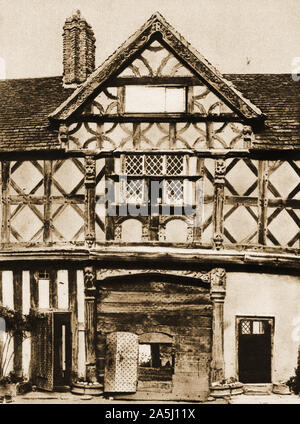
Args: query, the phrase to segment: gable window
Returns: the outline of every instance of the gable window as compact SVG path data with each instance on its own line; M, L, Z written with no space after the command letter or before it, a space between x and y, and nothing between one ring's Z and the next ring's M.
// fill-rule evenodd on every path
M125 86L125 113L182 113L186 111L186 91L184 87L173 87L151 86L132 85L130 86Z

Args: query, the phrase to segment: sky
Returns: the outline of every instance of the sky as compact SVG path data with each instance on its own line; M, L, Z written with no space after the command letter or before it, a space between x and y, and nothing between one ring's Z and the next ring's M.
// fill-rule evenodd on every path
M146 21L155 11L159 11L171 25L177 29L192 45L223 73L291 73L293 69L292 63L300 59L300 0L0 0L0 78L26 78L62 75L62 29L66 18L72 15L73 11L79 9L93 29L96 37L96 66L100 65L108 56Z

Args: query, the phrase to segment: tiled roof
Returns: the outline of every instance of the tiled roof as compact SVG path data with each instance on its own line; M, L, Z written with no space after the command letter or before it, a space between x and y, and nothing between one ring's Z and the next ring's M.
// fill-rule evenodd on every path
M0 81L0 150L51 149L60 147L57 137L57 132L48 129L49 125L48 115L72 93L73 89L64 89L62 86L62 77L48 77L46 78L22 79L13 79Z
M49 77L45 78L5 80L0 81L0 150L29 150L36 149L40 150L59 149L59 144L57 138L57 132L49 128L48 115L54 111L58 106L69 97L73 90L62 88L62 77ZM300 82L293 81L290 74L228 74L223 76L233 82L237 89L241 91L243 95L260 108L267 117L265 124L266 128L256 136L257 147L284 148L295 147L300 149Z
M267 115L267 119L265 123L265 129L260 133L256 135L256 139L257 147L271 146L292 147L300 148L300 82L293 81L291 74L231 74L224 76L232 81L238 89Z

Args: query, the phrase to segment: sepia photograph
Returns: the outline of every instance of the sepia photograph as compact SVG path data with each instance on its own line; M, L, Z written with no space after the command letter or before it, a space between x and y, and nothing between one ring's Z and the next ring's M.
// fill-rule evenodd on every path
M104 419L134 422L153 419L197 421L205 405L244 405L300 403L300 0L0 0L0 403L14 405L82 404L102 406Z

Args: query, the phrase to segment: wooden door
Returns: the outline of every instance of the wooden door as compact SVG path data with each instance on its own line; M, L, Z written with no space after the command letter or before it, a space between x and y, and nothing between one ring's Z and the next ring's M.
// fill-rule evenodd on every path
M53 313L45 313L44 317L37 320L36 326L33 335L32 355L33 361L32 371L34 384L40 389L52 391L53 389L53 317Z
M244 383L271 383L271 337L272 321L267 319L259 318L245 318L238 321L238 358L239 380Z

